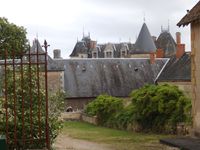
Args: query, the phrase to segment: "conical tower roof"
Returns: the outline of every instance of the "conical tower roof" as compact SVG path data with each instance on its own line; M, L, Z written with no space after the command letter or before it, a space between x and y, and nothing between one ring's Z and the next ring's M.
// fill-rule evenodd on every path
M141 29L138 37L135 44L135 52L138 53L149 53L154 52L156 51L156 47L154 42L147 27L146 23L144 23Z

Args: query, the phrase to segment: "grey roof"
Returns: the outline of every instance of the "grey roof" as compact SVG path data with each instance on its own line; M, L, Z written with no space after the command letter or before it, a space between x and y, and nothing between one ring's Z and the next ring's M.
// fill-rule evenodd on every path
M84 41L78 41L75 46L71 54L70 53L70 57L77 57L79 53L80 54L87 54L88 52L88 47L87 49L86 45Z
M169 62L166 65L160 74L157 78L156 80L159 82L167 82L172 81L170 82L185 81L191 81L191 57L189 53L185 53L181 58L177 59L176 56L170 58Z
M127 97L132 90L139 88L148 83L154 83L155 78L165 63L166 63L167 59L156 59L155 64L151 64L149 59L107 59L72 59L58 60L54 60L54 66L50 66L51 69L55 70L59 67L64 67L64 80L65 90L69 97L95 97L101 94L105 93L109 94L113 96L120 96Z
M151 35L150 34L150 33L147 27L146 23L144 23L141 29L138 37L135 44L135 53L147 53L154 52L156 51L156 47Z
M156 47L159 49L163 49L164 51L165 57L170 57L176 54L176 43L172 36L168 31L165 31L161 33L155 43L156 43Z

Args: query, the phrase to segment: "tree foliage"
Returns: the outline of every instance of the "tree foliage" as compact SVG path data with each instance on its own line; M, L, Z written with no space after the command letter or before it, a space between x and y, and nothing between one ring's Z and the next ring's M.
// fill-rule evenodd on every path
M178 89L178 87L171 85L165 84L163 85L147 85L140 89L136 90L131 93L132 103L134 107L134 112L136 121L143 127L143 129L151 130L161 132L159 131L170 130L175 133L177 124L181 122L190 122L191 120L191 100L186 97L182 91Z
M13 55L10 53L14 50L16 54L20 53L27 50L28 46L28 41L26 37L26 31L24 27L18 26L14 24L9 22L6 18L1 18L0 16L0 51L3 52L6 50L8 51L8 55Z

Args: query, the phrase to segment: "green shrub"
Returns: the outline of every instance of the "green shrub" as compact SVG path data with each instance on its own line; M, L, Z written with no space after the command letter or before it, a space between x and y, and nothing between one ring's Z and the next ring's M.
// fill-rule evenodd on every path
M178 89L178 87L171 85L166 84L162 85L147 85L140 89L136 90L131 93L132 103L134 107L134 112L136 121L141 125L143 129L145 129L159 132L167 129L171 129L173 133L174 132L176 131L176 127L178 123L183 122L190 122L191 120L190 112L191 110L191 102L183 93L183 92Z
M107 121L113 117L119 111L123 109L123 104L122 99L121 99L107 95L100 95L93 101L86 106L85 113L89 115L90 116L97 116L98 120L98 123L101 125L106 125Z
M128 126L128 125L133 123L135 119L134 114L134 110L133 105L130 105L118 111L116 114L109 118L109 120L107 122L106 126L118 129L121 129L126 130Z

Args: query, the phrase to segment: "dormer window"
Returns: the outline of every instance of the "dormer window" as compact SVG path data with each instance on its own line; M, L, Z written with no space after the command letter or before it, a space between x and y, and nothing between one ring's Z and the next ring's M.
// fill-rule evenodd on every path
M105 57L108 58L113 58L113 52L112 51L108 51L104 54L106 54Z
M127 56L127 52L128 51L124 50L122 51L121 52L121 58L125 58Z
M96 52L92 52L92 58L98 58L98 52L94 51Z

